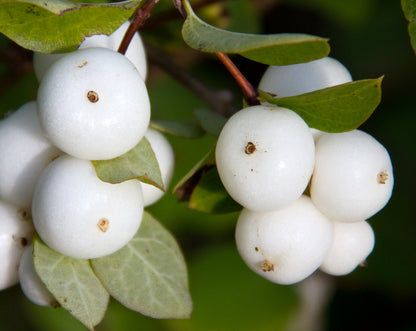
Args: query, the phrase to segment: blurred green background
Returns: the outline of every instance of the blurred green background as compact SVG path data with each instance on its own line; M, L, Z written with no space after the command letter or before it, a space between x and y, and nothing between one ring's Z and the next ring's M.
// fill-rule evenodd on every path
M199 14L212 23L235 31L268 33L287 32L308 33L330 38L331 56L341 61L350 71L354 79L374 78L384 75L382 102L374 114L362 127L380 141L390 151L395 173L395 185L393 197L388 205L370 220L376 235L376 246L368 261L368 267L358 269L348 276L332 277L317 273L308 281L292 286L282 286L270 283L250 271L240 259L234 245L233 232L238 214L220 215L206 215L188 209L185 203L178 203L176 197L169 194L149 209L178 239L188 263L191 293L194 303L194 311L190 320L154 320L132 312L112 300L104 320L96 330L352 330L416 330L416 239L415 191L416 135L414 127L416 107L416 57L410 46L406 23L398 1L386 0L352 0L348 1L328 0L227 0L207 7ZM175 63L214 89L229 89L234 92L236 108L241 106L241 95L236 85L218 61L212 56L186 49L179 37L181 19L167 20L163 13L173 8L168 0L162 0L156 7L152 18L143 29L143 37L155 46L170 54ZM0 292L0 330L25 330L48 331L84 330L83 326L62 309L38 307L26 300L19 286ZM37 84L31 65L31 54L20 49L0 35L0 113L16 109L26 101L36 99ZM152 119L192 119L192 111L199 107L208 107L200 99L155 66L151 64L148 85L152 106ZM212 136L191 140L169 137L176 154L176 169L172 187L209 149L216 141ZM266 67L238 57L232 58L253 84L257 84Z

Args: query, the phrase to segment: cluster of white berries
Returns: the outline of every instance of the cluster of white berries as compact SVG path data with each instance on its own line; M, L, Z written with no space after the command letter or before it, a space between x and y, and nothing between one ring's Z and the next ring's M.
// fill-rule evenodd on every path
M381 144L368 134L358 130L341 133L326 133L309 128L302 118L291 110L271 105L250 106L236 113L228 120L221 133L216 146L216 159L219 175L230 196L244 207L237 223L235 236L238 251L245 262L252 270L273 282L281 284L291 284L303 280L319 268L328 274L343 275L351 272L368 257L374 247L374 232L366 220L383 208L390 198L393 186L393 171L389 154ZM267 69L259 85L260 89L281 97L298 95L352 81L351 75L342 64L330 57L310 62L286 66L272 66Z
M143 137L147 138L158 161L164 185L168 186L173 173L174 159L173 150L167 139L159 132L149 128L150 116L150 103L145 83L147 69L144 49L141 39L137 33L130 44L125 56L116 51L128 26L128 21L110 36L97 35L86 38L77 51L60 55L34 54L34 68L40 83L36 101L29 102L0 122L0 290L20 282L23 291L30 300L41 305L51 305L53 298L40 281L34 269L30 243L35 231L48 246L61 254L80 259L91 259L111 254L126 245L138 230L141 223L144 208L162 197L163 191L135 179L116 184L104 183L97 176L91 160L103 160L112 159L127 152L138 144Z

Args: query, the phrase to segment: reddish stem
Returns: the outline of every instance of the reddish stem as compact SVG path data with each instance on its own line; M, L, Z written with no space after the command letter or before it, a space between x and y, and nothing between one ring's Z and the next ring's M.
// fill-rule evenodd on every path
M122 54L125 54L130 43L135 33L139 28L150 16L151 11L155 5L159 0L147 0L145 4L141 7L137 9L133 16L132 20L121 42L119 47L118 52Z
M217 52L216 55L233 77L241 88L245 99L248 104L252 106L255 105L259 105L260 103L257 98L258 96L258 92L253 86L245 77L227 55L223 53Z

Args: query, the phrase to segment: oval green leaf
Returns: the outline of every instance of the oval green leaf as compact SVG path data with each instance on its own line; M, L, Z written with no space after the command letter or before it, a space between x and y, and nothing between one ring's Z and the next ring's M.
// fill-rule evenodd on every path
M193 121L184 121L186 120L180 121L181 120L175 121L166 121L158 120L156 121L152 120L149 126L161 132L175 136L186 138L197 138L203 136L205 133L199 125Z
M41 0L17 0L9 1L0 1L0 32L24 48L34 51L46 53L57 53L75 50L86 36L97 34L110 34L129 18L140 5L143 0L130 0L117 3L85 4L62 0L45 1Z
M234 54L239 54L251 60L270 65L287 65L297 63L307 62L327 56L329 53L330 49L327 39L315 36L304 34L272 34L266 35L241 33L228 31L211 26L196 16L192 9L188 0L182 0L187 13L187 17L182 28L182 33L184 41L192 48L205 52L220 52Z
M188 318L192 310L192 303L188 287L188 278L186 265L180 249L173 236L157 221L149 214L145 212L139 230L131 241L123 248L109 256L91 260L94 270L106 288L113 297L128 308L154 318Z
M218 174L217 170L214 166L204 171L198 183L195 187L190 197L188 208L210 214L221 214L234 212L242 210L242 206L240 205L231 198L225 189Z
M208 110L202 109L195 109L194 111L194 115L195 115L201 127L208 133L216 137L218 137L221 131L227 120L226 118L221 115Z
M92 161L99 178L103 181L115 184L132 179L137 179L145 183L153 185L164 191L164 186L158 162L151 146L147 139L144 137L135 147L126 153L116 158L108 160L104 160Z
M415 53L416 53L416 1L412 0L402 0L401 3L402 9L406 18L408 22L408 30L410 37L411 44Z
M106 311L109 299L109 295L93 271L90 264L89 260L84 260L71 258L58 253L46 246L40 239L35 237L33 243L33 258L36 271L43 282L59 303L64 308L88 328L92 331L96 325L100 323L104 316Z
M367 120L377 107L381 100L381 84L383 77L375 79L360 80L296 96L280 98L276 98L265 92L259 91L261 100L282 107L290 109L300 115L309 126L326 132L343 132L355 129Z

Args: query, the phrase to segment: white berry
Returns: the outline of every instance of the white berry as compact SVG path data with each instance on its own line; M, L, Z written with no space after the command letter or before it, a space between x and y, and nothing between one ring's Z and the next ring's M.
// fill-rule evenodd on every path
M290 284L298 282L304 279L314 272L321 264L327 254L332 242L332 223L316 209L308 197L303 196L295 202L282 210L270 212L255 212L243 209L237 223L235 237L238 250L242 258L250 269L267 279L273 282L281 284Z
M333 221L333 242L328 254L320 267L321 270L332 275L345 275L350 273L369 256L373 249L375 241L374 233L370 225L365 221L349 223Z
M10 204L0 200L0 290L5 289L18 283L18 266L25 247L31 240L34 231L32 223L27 214L27 212L20 207Z
M127 29L129 25L128 21L123 24L109 36L103 34L86 37L79 47L79 49L94 47L102 47L117 51ZM143 79L145 79L147 75L147 69L146 56L142 40L138 32L136 32L130 43L125 55L134 65L136 67ZM38 81L41 81L48 68L57 60L66 55L68 53L49 54L34 52L33 59L34 70Z
M135 234L140 226L143 212L143 199L140 183L136 180L131 180L116 184L112 184L101 181L97 176L94 168L90 161L82 160L67 156L61 156L50 164L42 173L35 190L32 207L33 222L39 235L48 246L60 253L71 257L85 259L101 257L112 253L123 247Z
M91 160L110 159L125 153L136 145L145 134L150 120L150 103L145 85L140 75L128 59L116 52L103 48L87 48L69 54L54 63L45 75L39 87L38 96L38 110L40 122L50 139L58 148L71 155L79 158Z
M44 135L40 127L36 109L36 102L32 101L23 105L15 112L0 122L0 172L1 176L0 185L0 198L14 204L28 208L30 207L33 193L37 180L43 168L56 157L61 153Z
M172 148L169 142L162 133L154 129L150 128L146 132L145 136L148 140L154 152L159 165L164 186L165 190L167 189L170 183L173 174L174 166L174 153ZM144 183L141 183L143 192L144 204L145 207L150 205L156 202L164 195L164 191L161 190L152 185Z
M41 280L35 270L32 254L32 246L30 245L25 248L20 261L18 273L20 286L23 292L28 299L34 303L41 306L56 306L57 302Z
M368 219L384 207L391 196L394 182L392 165L388 152L378 141L368 134L359 130L342 133L327 134L319 138L316 147L316 160L315 169L311 183L311 197L317 208L331 219L339 221L352 222Z
M269 66L265 72L259 84L259 89L275 94L278 97L286 97L298 95L353 81L349 72L339 61L329 57L320 59L309 62L282 66Z
M239 111L228 120L219 137L216 148L216 159L218 171L223 184L232 198L246 208L256 211L270 211L285 207L300 197L307 185L313 171L314 163L314 141L309 129L305 122L294 112L285 108L262 106L252 106Z

